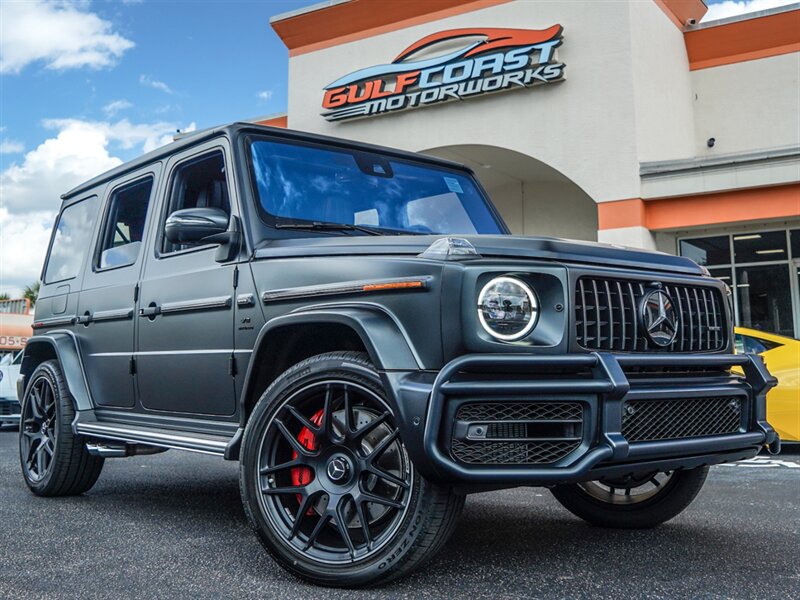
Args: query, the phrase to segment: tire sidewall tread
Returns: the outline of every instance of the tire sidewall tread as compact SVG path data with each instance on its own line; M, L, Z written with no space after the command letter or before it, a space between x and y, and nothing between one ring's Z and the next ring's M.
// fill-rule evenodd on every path
M385 398L385 393L379 375L363 352L332 352L309 358L288 369L271 384L258 401L249 419L244 433L240 465L240 489L246 515L262 544L280 564L295 575L314 584L332 587L364 587L382 584L405 574L433 555L451 534L465 497L455 495L449 487L437 485L427 481L415 472L415 480L408 510L394 538L376 555L354 564L332 567L305 559L288 548L271 529L259 506L256 487L257 483L251 475L255 469L259 442L272 415L292 391L313 381L343 377L366 386Z

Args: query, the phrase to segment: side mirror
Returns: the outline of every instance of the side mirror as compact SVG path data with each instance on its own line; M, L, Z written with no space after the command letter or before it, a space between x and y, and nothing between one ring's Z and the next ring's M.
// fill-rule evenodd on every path
M190 244L203 242L208 243L218 243L223 240L212 238L226 233L229 225L229 215L224 211L218 208L198 207L178 210L169 215L165 224L165 234L170 243L177 244Z

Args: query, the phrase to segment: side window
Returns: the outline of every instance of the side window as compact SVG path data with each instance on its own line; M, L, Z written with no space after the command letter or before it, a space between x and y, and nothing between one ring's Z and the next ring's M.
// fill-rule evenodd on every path
M224 156L220 150L182 164L173 173L165 218L177 210L192 208L217 208L224 211L230 216L231 211L226 178ZM161 247L161 253L165 254L184 249L189 246L169 242L166 238L162 236Z
M61 213L58 220L46 265L44 283L51 283L73 278L80 272L92 234L98 202L97 196L93 196L66 207Z
M133 265L139 257L153 184L153 178L149 177L114 191L111 196L108 210L102 233L97 268L103 269Z

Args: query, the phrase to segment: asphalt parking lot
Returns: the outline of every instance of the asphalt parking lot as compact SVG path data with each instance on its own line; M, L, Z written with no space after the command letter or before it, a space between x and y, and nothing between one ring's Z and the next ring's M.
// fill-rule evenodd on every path
M782 455L777 462L761 456L748 465L714 467L699 497L687 511L668 524L651 531L612 531L588 526L562 509L544 489L521 489L470 496L457 531L443 552L424 570L388 586L370 591L323 590L304 584L283 572L265 553L249 529L239 501L236 464L209 457L174 451L159 455L107 461L98 485L81 498L41 499L29 494L18 472L15 431L0 430L0 598L466 598L795 598L800 587L800 454Z

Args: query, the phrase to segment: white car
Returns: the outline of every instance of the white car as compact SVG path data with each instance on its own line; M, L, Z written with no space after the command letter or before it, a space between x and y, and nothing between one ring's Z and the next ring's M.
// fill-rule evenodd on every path
M20 419L20 405L17 396L16 382L20 374L20 368L24 351L19 351L14 354L7 354L0 358L0 425L11 424L18 424Z

